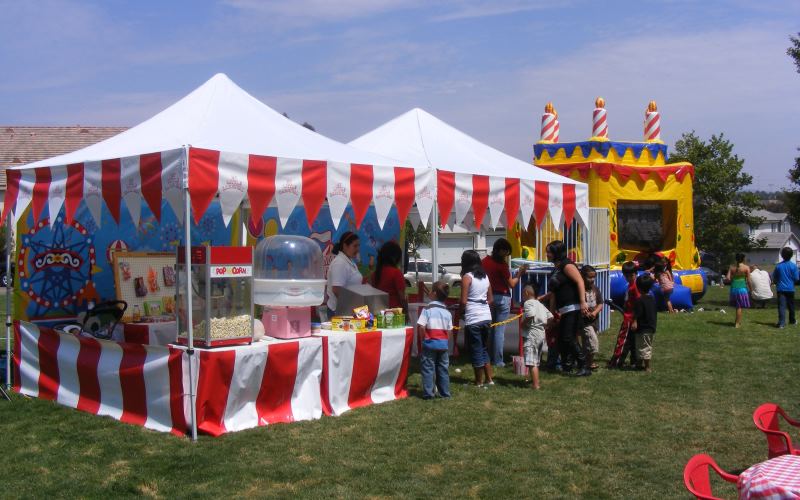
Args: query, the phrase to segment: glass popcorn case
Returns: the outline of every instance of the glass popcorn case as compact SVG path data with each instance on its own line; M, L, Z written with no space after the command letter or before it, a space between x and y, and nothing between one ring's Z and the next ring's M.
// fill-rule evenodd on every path
M179 247L177 254L177 272L176 297L178 328L178 343L188 344L188 322L186 288L187 279L190 284L194 346L199 347L211 347L228 345L247 344L253 341L253 247L221 247L199 246L190 248L191 262L187 272L184 247Z

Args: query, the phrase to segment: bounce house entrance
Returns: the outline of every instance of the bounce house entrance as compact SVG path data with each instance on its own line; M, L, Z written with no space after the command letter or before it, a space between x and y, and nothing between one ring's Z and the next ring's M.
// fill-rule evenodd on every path
M617 212L619 247L622 249L647 253L653 253L675 248L677 241L677 202L673 200L654 201L628 200L617 200Z

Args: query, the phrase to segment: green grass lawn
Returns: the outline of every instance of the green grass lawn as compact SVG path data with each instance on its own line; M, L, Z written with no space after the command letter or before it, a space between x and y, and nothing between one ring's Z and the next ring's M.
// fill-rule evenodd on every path
M0 445L3 451L4 492L10 497L227 496L381 497L610 498L688 498L682 479L683 464L695 453L710 453L724 469L743 469L766 458L766 440L752 423L752 411L765 400L781 404L789 413L800 416L799 351L800 327L775 330L776 309L747 311L743 329L732 329L733 312L725 303L727 289L715 288L701 304L707 311L692 314L660 315L654 350L654 374L600 370L594 376L580 379L544 374L540 392L534 392L508 368L499 370L496 386L486 390L466 386L471 370L463 358L451 364L452 400L423 401L419 397L421 380L415 364L411 370L408 399L352 411L342 417L260 428L216 438L201 436L197 443L68 409L49 402L15 396L12 403L0 402ZM608 358L614 334L609 331L601 336L601 361ZM718 496L735 498L735 486L716 483Z

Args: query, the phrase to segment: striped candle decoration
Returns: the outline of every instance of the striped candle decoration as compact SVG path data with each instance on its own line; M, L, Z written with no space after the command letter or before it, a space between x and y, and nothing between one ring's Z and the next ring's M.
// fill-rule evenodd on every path
M608 137L607 112L604 106L605 104L603 97L598 97L595 102L596 106L593 113L593 131L592 135L594 139L602 139L606 140Z
M541 123L540 141L545 142L556 142L556 131L558 124L556 115L554 111L552 103L548 102L545 107L545 111L542 116Z
M644 139L648 142L661 142L660 133L660 114L657 109L657 104L653 99L649 104L645 114L644 131Z
M554 108L553 113L555 117L554 132L554 136L553 141L554 143L558 143L560 139L560 124L557 111Z

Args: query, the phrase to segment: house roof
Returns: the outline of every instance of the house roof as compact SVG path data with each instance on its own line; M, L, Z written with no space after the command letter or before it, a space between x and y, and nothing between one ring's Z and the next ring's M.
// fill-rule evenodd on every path
M766 244L765 248L770 249L779 249L784 247L790 238L797 238L790 232L765 232L757 235L755 237L757 240L762 238L766 238Z
M91 127L77 125L73 126L0 126L0 189L5 189L6 182L5 167L23 165L39 160L81 149L87 146L101 141L125 131L129 127Z
M758 210L753 210L750 214L752 217L763 218L765 222L778 221L782 221L787 218L787 213L777 213L766 210L760 209L756 209Z

